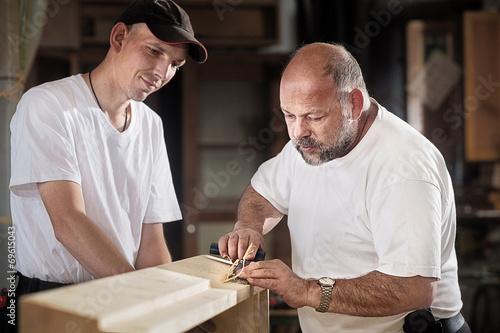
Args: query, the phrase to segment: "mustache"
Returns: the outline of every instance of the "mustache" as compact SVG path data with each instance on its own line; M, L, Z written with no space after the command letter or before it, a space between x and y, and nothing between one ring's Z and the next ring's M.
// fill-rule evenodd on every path
M313 138L308 137L306 138L296 139L292 139L292 143L296 146L294 147L304 146L308 146L312 147L321 148L322 146L319 142L313 139Z

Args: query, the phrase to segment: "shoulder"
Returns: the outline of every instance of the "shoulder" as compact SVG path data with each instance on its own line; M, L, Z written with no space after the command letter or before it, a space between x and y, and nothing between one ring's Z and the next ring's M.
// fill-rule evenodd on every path
M381 163L373 165L379 165L382 173L390 173L393 180L402 179L411 179L428 181L435 183L437 178L442 178L445 173L447 173L445 160L439 150L435 147L433 143L406 122L388 111L381 107L381 111L375 143L374 156Z
M436 157L441 157L441 154L432 142L405 121L382 107L380 108L379 123L380 127L377 136L377 144L381 145L389 152L393 152L395 156L399 156L404 157L424 153L428 155L436 155Z
M59 80L45 83L30 89L23 95L18 105L11 122L11 127L16 129L16 126L31 126L34 130L43 125L52 128L59 128L67 126L74 121L72 119L80 114L79 110L88 106L88 101L84 89L85 88L83 79L79 76L73 76Z
M42 102L47 103L70 104L74 105L77 98L81 98L83 90L82 82L84 82L80 75L77 75L64 78L59 80L44 83L28 90L22 97L20 102L21 106L25 103L38 103Z

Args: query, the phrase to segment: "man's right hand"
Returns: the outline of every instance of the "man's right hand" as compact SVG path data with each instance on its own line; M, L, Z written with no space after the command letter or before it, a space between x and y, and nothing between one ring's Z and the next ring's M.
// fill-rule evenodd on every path
M251 243L257 248L244 259L249 260L255 259L254 258L258 249L266 250L263 236L261 232L248 227L239 227L237 222L233 231L221 237L218 242L219 248L219 252L222 257L227 257L228 254L232 261L238 258L242 259Z

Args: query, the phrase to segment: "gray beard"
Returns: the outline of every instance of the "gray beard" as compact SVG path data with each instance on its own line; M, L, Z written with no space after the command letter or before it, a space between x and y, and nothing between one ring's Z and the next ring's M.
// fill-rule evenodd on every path
M351 144L356 136L357 132L356 128L352 126L349 126L350 119L345 119L345 117L339 130L339 137L334 143L328 146L321 143L310 137L299 139L293 139L292 141L295 147L299 152L307 164L315 166L325 163L340 157L344 156L347 149ZM300 146L309 146L317 148L321 151L318 156L305 154L300 148Z

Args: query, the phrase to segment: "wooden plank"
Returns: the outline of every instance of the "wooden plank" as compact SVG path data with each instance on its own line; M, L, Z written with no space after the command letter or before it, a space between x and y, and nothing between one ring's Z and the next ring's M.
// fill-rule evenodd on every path
M72 331L93 332L184 332L214 317L218 332L224 332L223 327L234 325L234 319L249 326L248 332L268 332L268 291L245 284L223 283L229 265L213 259L208 254L183 260L168 264L96 280L22 297L20 301L20 332L62 332L71 327Z

